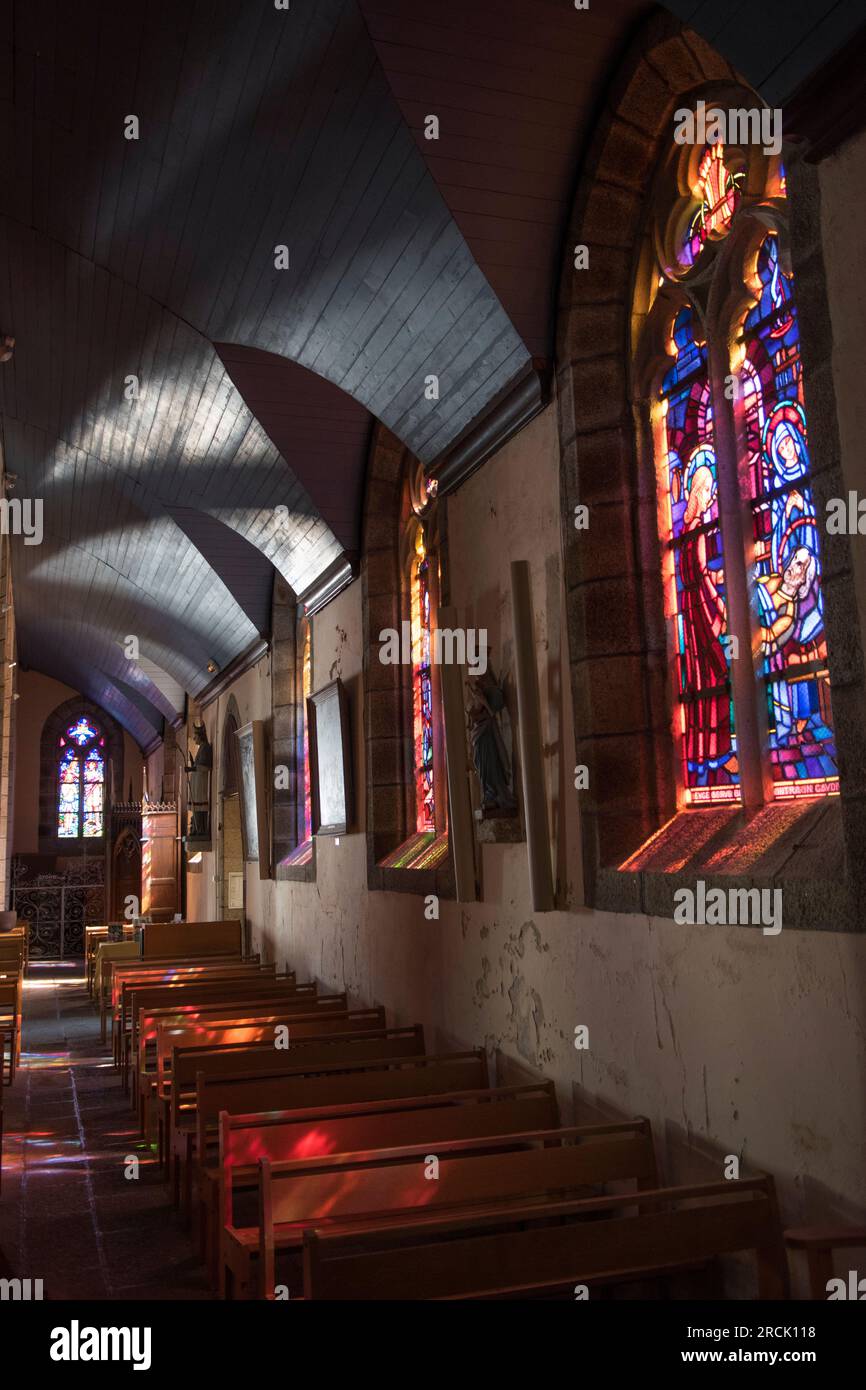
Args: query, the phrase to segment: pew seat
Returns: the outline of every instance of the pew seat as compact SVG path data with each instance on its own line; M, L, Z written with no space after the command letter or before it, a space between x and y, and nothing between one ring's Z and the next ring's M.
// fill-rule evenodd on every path
M773 1180L762 1178L642 1191L638 1212L624 1216L622 1208L636 1201L633 1194L492 1208L396 1221L358 1221L304 1231L303 1298L350 1300L464 1300L570 1296L579 1285L624 1284L647 1277L660 1278L733 1254L748 1253L754 1262L760 1299L779 1299L788 1297L788 1274Z

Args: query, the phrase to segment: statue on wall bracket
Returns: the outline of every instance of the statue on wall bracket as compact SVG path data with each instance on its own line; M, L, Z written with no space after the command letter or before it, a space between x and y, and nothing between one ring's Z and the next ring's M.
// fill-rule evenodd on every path
M481 821L518 818L518 808L513 789L512 763L502 725L503 716L508 718L503 684L497 678L489 665L484 673L468 676L466 706L468 734L473 765L479 781L481 806L475 817Z
M213 749L208 739L205 724L193 723L193 738L196 744L196 751L186 768L188 793L188 810L189 816L187 842L187 849L211 848L211 783L213 764Z

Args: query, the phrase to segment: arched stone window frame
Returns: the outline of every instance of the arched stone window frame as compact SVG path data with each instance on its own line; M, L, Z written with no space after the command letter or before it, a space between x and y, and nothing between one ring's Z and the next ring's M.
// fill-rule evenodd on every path
M366 764L366 817L368 888L454 897L453 869L447 847L447 786L439 672L434 662L432 669L434 720L434 775L438 863L433 867L395 867L385 862L399 856L416 833L416 811L413 742L413 671L411 665L387 664L380 661L380 633L387 628L402 633L402 624L411 622L410 580L417 529L423 526L428 553L435 559L431 584L431 608L433 628L437 609L447 603L447 544L444 509L436 504L435 492L426 489L421 465L389 430L378 424L372 440L365 500L361 574L364 636L364 709Z
M316 851L315 836L305 838L304 773L306 710L304 683L304 638L309 634L311 663L314 624L286 582L279 575L275 579L272 609L271 683L272 689L271 768L288 767L287 786L272 788L274 874L277 881L314 882L316 877Z
M40 854L68 857L87 851L104 852L110 836L112 802L123 800L124 752L123 732L118 724L98 706L87 698L75 696L61 703L47 717L43 725L40 744L39 850ZM99 726L105 738L105 771L103 821L103 835L99 837L70 839L57 836L58 751L60 738L68 727L81 716Z
M223 720L221 740L221 751L219 775L219 794L222 796L240 794L239 753L236 736L238 730L241 726L236 698L232 694L228 700Z
M661 13L648 20L625 57L580 174L566 244L557 333L557 390L562 468L562 509L570 660L578 763L588 766L590 787L580 797L586 902L597 907L673 916L675 892L701 878L711 887L783 887L785 926L843 929L858 926L856 900L866 866L864 821L866 701L851 557L848 537L822 536L825 618L842 794L828 803L679 811L672 748L667 640L656 515L657 499L650 402L652 364L633 350L642 339L651 303L639 293L654 218L658 173L671 146L675 112L700 98L719 106L744 85L726 62L699 37ZM792 149L785 149L791 255L795 277L812 463L811 482L816 512L823 517L828 497L845 496L830 357L832 344L823 273L817 172ZM576 506L589 507L589 530L574 530ZM575 247L587 247L588 269L575 269ZM666 853L650 854L634 857L652 839ZM732 306L721 302L708 307L720 317Z

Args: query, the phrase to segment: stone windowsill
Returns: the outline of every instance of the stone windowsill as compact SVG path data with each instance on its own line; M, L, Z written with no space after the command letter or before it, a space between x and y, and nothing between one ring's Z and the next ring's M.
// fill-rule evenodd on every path
M865 924L855 901L846 864L841 801L836 796L769 804L748 821L740 808L722 807L680 811L622 865L598 868L591 905L603 910L640 913L673 919L677 889L693 888L700 878L708 888L781 888L783 927L843 931L861 930Z

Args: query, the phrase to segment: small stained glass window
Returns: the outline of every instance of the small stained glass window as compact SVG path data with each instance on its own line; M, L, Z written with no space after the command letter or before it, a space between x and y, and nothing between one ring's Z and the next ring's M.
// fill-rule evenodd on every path
M104 817L105 771L104 738L97 726L83 716L65 730L58 742L57 836L62 839L99 838L104 834Z
M416 831L435 831L433 700L431 672L431 626L429 558L426 551L423 529L418 527L412 571L411 600L411 622L413 689L413 730L416 809Z

